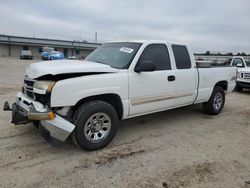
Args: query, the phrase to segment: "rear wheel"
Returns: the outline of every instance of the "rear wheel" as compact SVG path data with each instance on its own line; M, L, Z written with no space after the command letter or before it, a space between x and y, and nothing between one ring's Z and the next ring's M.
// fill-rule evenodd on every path
M215 86L212 94L208 102L203 103L203 106L206 113L210 115L216 115L218 114L223 110L225 101L225 93L224 89L218 86Z
M117 131L118 127L118 116L116 111L112 105L103 101L95 100L97 101L93 101L87 102L78 108L75 113L75 123L76 127L74 132L72 136L73 140L77 145L86 150L97 150L102 148L109 144L113 139Z

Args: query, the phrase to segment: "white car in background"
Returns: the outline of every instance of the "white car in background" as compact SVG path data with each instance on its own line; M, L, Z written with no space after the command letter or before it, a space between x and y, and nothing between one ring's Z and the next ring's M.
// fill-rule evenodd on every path
M32 52L29 50L22 50L20 55L20 59L28 59L32 60L33 58Z
M236 87L237 91L241 91L245 88L246 88L250 89L250 62L245 61L245 59L244 58L240 56L237 56L233 58L230 64L230 66L237 67L237 76Z

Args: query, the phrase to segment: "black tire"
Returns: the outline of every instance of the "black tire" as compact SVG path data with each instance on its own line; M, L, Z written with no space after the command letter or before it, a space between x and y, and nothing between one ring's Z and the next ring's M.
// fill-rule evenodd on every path
M215 86L212 94L208 102L203 103L203 106L206 113L210 115L216 115L218 114L223 110L225 102L225 93L224 89L218 86ZM216 103L215 105L215 97L216 99L219 95L221 98L221 103Z
M38 130L39 128L40 121L34 121L33 124Z
M108 103L103 101L95 100L96 101L91 101L87 102L82 105L76 110L74 115L75 123L76 127L72 135L72 139L75 144L86 150L92 151L93 150L97 150L102 148L108 145L113 139L118 129L118 116L117 112L114 108L113 106ZM96 141L90 140L92 135L96 130L90 131L91 133L89 137L85 134L86 129L92 129L87 127L87 124L88 120L96 114L100 114L101 113L105 114L105 117L108 116L110 121L110 126L109 131L104 138L98 141ZM103 127L103 122L99 124ZM94 123L89 126L92 127L94 126ZM98 137L100 136L97 133Z

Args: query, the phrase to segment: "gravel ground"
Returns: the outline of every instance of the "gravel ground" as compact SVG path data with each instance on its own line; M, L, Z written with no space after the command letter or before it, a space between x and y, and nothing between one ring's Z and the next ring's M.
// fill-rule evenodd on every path
M224 112L217 116L210 116L203 113L201 104L163 112L123 121L116 137L109 146L101 150L93 152L83 151L75 147L69 140L62 148L55 148L38 135L38 131L31 125L25 125L15 126L10 123L10 113L0 110L0 187L104 187L140 187L144 188L149 187L238 187L244 188L249 186L246 182L250 180L250 91L227 95ZM1 105L7 100L13 102L16 93L20 88L26 68L33 61L29 61L6 58L0 58L0 93Z

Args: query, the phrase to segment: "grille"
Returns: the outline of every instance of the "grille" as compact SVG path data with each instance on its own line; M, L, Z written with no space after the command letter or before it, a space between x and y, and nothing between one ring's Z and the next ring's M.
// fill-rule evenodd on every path
M249 80L250 80L250 73L244 73L243 75L244 77L242 78Z
M25 78L24 80L23 91L26 95L27 93L27 97L28 95L29 97L34 99L35 97L34 98L33 88L34 82L37 80L33 80L31 79Z

